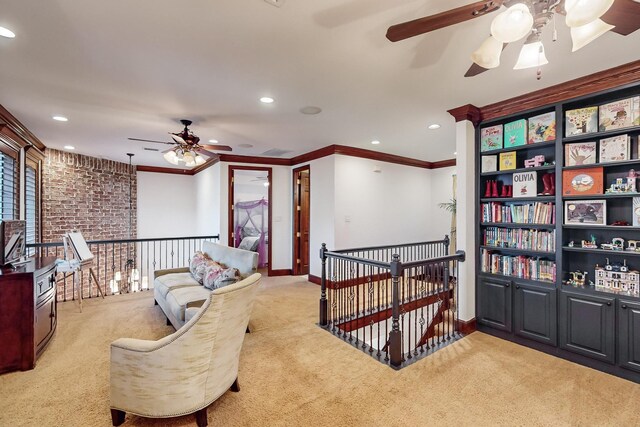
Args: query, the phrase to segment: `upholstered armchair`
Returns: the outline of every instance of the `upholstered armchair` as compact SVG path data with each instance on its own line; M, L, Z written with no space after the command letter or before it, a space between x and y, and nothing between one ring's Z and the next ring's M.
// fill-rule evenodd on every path
M111 343L110 392L112 422L115 427L124 422L126 412L145 417L158 418L173 417L195 413L198 426L207 426L207 407L228 390L239 391L237 378L240 352L261 276L256 273L237 283L213 291L202 307L191 309L193 316L185 325L172 334L156 341L122 338Z

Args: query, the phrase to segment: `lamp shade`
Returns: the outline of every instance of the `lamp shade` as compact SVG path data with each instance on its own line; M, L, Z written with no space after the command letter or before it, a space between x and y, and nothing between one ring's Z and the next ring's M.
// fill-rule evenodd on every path
M200 155L196 155L195 160L196 165L200 165L204 163L205 163L205 159L201 156Z
M535 42L524 44L519 55L518 61L514 67L514 70L530 68L548 64L548 61L545 55L544 47L541 41L535 41Z
M521 3L517 3L495 17L491 25L491 34L494 38L503 43L508 43L516 41L526 36L532 30L534 19L527 5Z
M606 23L599 19L597 19L585 25L571 28L571 35L573 43L572 53L573 52L577 51L605 33L614 28L614 26Z
M171 150L173 151L169 151L162 156L166 159L165 160L174 165L178 165L179 162L176 154L175 151Z
M606 13L613 4L615 0L565 0L566 21L566 25L572 28L585 25L599 18Z
M472 53L471 60L478 65L484 68L488 69L497 68L500 64L500 58L503 48L503 43L497 40L492 36L491 36L485 40L476 51Z
M184 153L183 160L184 161L186 166L195 166L195 157L193 153L189 151L188 151Z

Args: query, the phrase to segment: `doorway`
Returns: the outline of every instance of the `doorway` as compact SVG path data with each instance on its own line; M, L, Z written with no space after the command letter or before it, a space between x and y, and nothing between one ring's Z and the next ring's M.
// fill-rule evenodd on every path
M310 166L308 165L293 170L293 187L294 191L293 212L293 222L294 226L293 233L293 268L292 270L294 275L302 275L309 274L309 246L310 224Z
M271 248L272 236L272 168L268 167L238 166L229 166L228 235L228 246L258 252L258 268L267 270L267 275L271 275L272 267L272 252Z

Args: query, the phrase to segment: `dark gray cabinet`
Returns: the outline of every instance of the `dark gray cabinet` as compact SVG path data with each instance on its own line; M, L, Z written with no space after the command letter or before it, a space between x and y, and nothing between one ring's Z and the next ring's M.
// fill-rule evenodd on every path
M619 301L618 320L619 356L619 365L625 368L640 372L640 303L629 301L622 299Z
M560 332L560 345L563 349L599 360L611 363L615 363L615 314L616 306L614 297L605 297L562 291L560 295L559 320Z
M512 300L511 291L512 289L510 280L503 280L491 278L481 277L478 282L477 309L477 322L503 331L512 332Z
M515 281L514 300L514 331L517 335L546 344L557 345L556 287L546 288L522 284Z

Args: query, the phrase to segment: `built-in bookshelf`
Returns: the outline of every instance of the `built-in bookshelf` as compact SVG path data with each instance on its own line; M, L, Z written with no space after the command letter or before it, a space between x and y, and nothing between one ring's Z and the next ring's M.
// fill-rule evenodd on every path
M627 348L640 348L640 327L631 334L623 322L640 322L640 294L632 284L640 275L640 82L631 85L480 123L476 132L477 154L477 253L476 316L480 329L542 350L583 363L574 353L615 365L590 365L640 382L640 354L636 355L634 364L618 362ZM508 140L514 129L523 125L528 130L524 141L517 135ZM532 129L539 139L531 141L528 134Z

